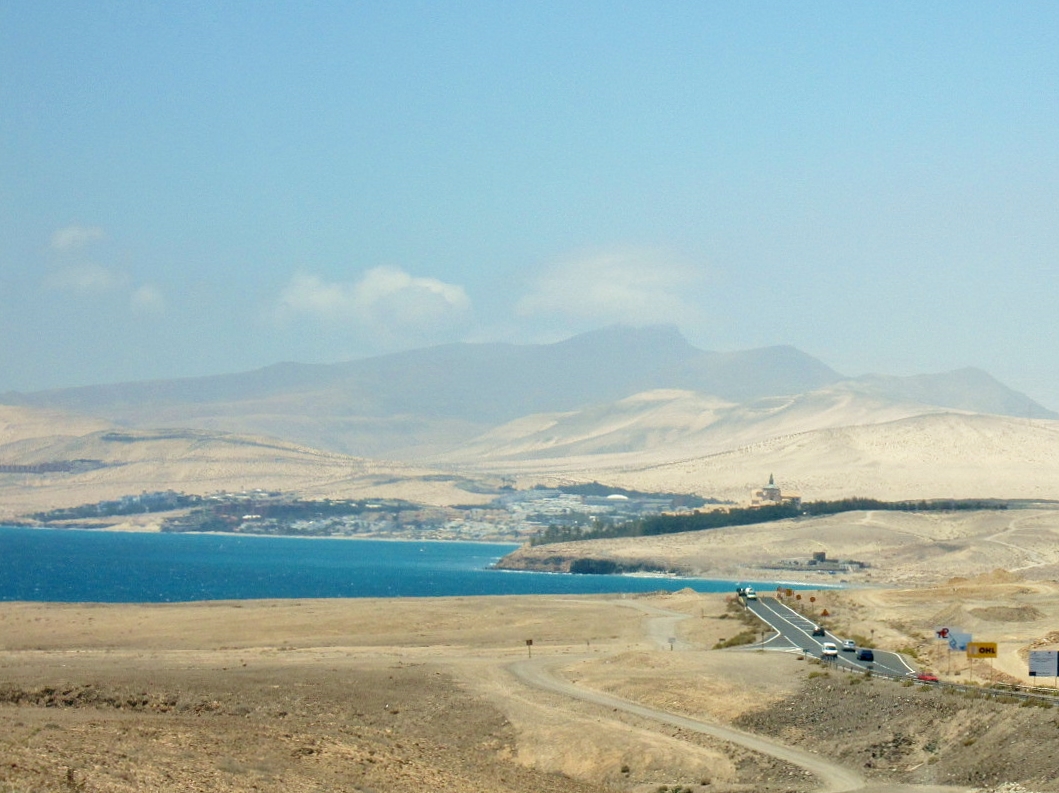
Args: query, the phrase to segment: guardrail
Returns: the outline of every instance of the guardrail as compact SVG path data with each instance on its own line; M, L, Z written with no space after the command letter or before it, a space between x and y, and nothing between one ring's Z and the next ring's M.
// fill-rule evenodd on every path
M895 681L908 682L916 685L940 689L992 699L999 699L1008 697L1024 700L1035 700L1059 706L1059 689L1013 684L994 684L986 685L958 683L944 680L932 681L924 681L908 675L899 675L869 668L858 669L816 659L830 668L851 674L866 674ZM805 657L813 657L808 653Z
M869 661L864 666L852 665L848 666L837 663L837 659L827 660L814 655L812 649L794 646L796 651L825 665L852 674L863 674L868 673L876 677L950 690L954 692L996 699L1007 697L1024 700L1034 700L1051 705L1059 705L1059 688L1050 688L1017 684L999 683L986 685L957 683L949 681L923 681L907 674L901 674L874 668ZM761 614L754 612L755 616L771 629L775 630ZM794 609L789 604L783 603L789 610L808 620L810 618ZM744 608L749 606L743 601Z

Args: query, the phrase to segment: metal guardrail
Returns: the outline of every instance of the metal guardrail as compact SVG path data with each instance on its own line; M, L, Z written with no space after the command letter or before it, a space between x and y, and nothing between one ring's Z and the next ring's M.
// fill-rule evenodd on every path
M870 674L875 677L949 690L960 693L994 699L1009 698L1038 701L1052 705L1059 705L1059 688L1050 688L1017 684L992 684L986 685L957 683L943 680L933 681L923 681L907 674L898 674L869 666L848 666L837 663L837 659L827 660L814 655L811 648L799 648L795 646L791 649L828 667L852 674ZM771 628L767 620L759 614L754 612L756 618ZM809 621L807 616L796 611L788 605L787 608ZM749 605L743 600L743 604L746 609ZM905 661L906 667L910 665Z
M915 685L946 690L993 699L1008 697L1025 700L1037 700L1059 706L1059 689L1011 684L1002 684L986 685L958 683L944 680L932 681L924 681L908 675L900 675L872 669L855 669L830 662L820 661L824 665L849 674L869 674L874 677L909 683Z

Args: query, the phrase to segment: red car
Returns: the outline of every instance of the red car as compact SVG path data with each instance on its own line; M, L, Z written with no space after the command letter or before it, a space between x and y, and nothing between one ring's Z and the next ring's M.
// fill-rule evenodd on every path
M939 678L934 674L927 672L914 672L910 673L910 677L923 682L932 682L934 683L939 682Z

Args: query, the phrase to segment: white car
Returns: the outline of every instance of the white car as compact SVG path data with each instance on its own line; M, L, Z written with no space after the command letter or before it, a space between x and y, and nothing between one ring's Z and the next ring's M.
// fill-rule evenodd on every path
M854 652L857 648L856 643L853 639L848 639L843 642L842 650L846 652Z
M832 642L825 642L821 644L821 656L825 658L830 657L838 657L838 647Z

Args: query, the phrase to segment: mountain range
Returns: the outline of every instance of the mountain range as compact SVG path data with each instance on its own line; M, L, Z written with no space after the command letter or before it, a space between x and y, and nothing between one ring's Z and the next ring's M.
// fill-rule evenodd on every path
M917 442L908 422L920 422L920 438L936 447L935 426L983 427L982 416L1014 437L1030 435L1050 450L1058 415L975 368L911 377L872 375L849 378L790 345L736 352L709 352L692 347L673 327L642 328L612 327L548 345L452 344L336 364L283 363L246 373L0 395L0 466L38 464L56 459L109 459L103 439L118 431L137 440L140 464L151 458L149 438L154 437L159 458L172 457L174 436L201 449L210 444L230 445L239 437L280 463L285 448L327 460L327 478L342 458L387 462L396 471L407 466L476 476L608 478L630 483L630 472L748 454L746 473L716 489L737 492L768 474L769 460L751 454L795 442L800 450L833 449L837 433L892 435L911 449ZM813 474L789 459L788 475L793 482L812 482ZM855 466L886 471L886 459L862 453ZM952 450L962 461L975 459L973 447ZM711 495L709 481L689 482L695 491ZM830 480L821 491L844 492L840 481ZM895 489L883 485L858 495L882 495ZM949 438L974 439L976 433L960 431ZM1023 494L1041 498L1044 483ZM157 467L152 486L167 476Z

